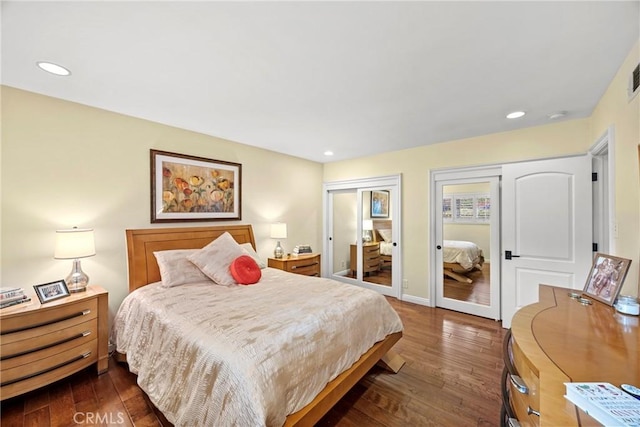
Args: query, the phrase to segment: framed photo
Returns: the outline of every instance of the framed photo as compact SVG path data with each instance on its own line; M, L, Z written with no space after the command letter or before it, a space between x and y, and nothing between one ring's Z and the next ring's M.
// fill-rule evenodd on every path
M619 293L631 263L631 260L600 253L596 253L594 257L594 261L583 292L585 295L609 305L613 305Z
M69 291L64 280L56 281L38 285L34 285L34 289L36 293L41 304L42 304L61 298L71 295Z
M371 191L371 218L388 218L389 214L389 191L383 191Z
M241 220L241 164L155 150L151 149L151 223L195 221Z

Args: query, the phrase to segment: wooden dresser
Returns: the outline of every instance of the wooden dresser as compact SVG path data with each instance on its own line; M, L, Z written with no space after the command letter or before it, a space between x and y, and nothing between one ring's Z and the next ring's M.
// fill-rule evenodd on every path
M305 254L303 255L292 255L288 257L285 254L285 257L279 259L273 258L268 258L268 266L274 268L293 273L310 276L315 276L319 277L321 274L321 254Z
M379 271L381 267L381 261L380 256L379 243L375 242L376 243L369 243L363 244L362 250L363 252L363 263L362 268L363 274L366 274ZM357 272L357 245L353 243L350 247L350 266L353 276L356 276Z
M37 301L5 308L0 311L0 354L1 360L0 383L0 395L2 400L16 396L43 386L63 378L95 363L98 374L106 372L108 368L108 293L100 286L89 286L85 292L71 294L67 297L42 304Z
M591 305L585 305L570 297L569 293L578 291L563 288L541 285L539 291L539 302L520 309L512 320L512 326L504 341L503 408L502 425L541 426L596 426L600 424L564 398L566 382L608 382L618 387L624 383L640 386L640 329L638 317L619 314L614 308L593 300Z

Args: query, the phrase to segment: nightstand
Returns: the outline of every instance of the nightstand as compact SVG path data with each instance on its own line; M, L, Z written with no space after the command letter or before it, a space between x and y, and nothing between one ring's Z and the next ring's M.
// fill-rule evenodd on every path
M268 266L292 273L310 276L320 276L321 272L321 254L305 254L303 255L292 255L288 257L286 256L280 259L268 258Z
M362 248L363 262L363 269L362 267L363 274L379 271L381 263L379 249L379 243L365 243ZM353 244L350 247L350 267L354 278L357 274L357 245Z
M40 304L34 295L31 302L1 309L0 314L0 354L2 362L0 370L0 394L2 400L16 396L41 387L66 377L95 363L98 375L108 370L108 292L101 287L90 285L85 292L74 293L67 297Z

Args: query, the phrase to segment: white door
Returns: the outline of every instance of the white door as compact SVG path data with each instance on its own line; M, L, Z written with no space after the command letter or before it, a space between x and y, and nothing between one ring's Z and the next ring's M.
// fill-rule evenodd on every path
M583 289L592 261L592 221L591 160L589 156L575 157L502 165L502 313L503 327L510 327L512 316L519 308L538 301L538 284L547 284L576 289Z
M489 177L436 180L435 204L436 221L435 236L436 248L435 255L436 277L436 306L496 320L500 320L500 253L499 249L500 239L500 213L499 180L497 175ZM445 281L443 271L444 240L460 240L471 241L479 246L485 255L485 264L482 269L489 274L488 290L485 282ZM444 224L443 211L443 201L445 190L456 192L456 186L463 189L474 188L479 185L484 188L490 197L490 210L489 221L482 223L465 223L455 224L455 222ZM474 237L485 236L481 240Z

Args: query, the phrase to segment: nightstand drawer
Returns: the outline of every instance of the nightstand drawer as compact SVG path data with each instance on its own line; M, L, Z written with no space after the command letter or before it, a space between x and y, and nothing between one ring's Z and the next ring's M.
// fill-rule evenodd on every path
M312 276L319 276L319 266L318 262L314 262L313 264L307 264L295 266L293 266L291 272L298 274Z
M3 338L1 348L1 356L3 379L5 370L21 365L31 363L43 358L52 356L74 347L95 339L97 336L97 320L95 317L85 322L62 329L53 331L44 335L38 335L22 340L18 340L8 343ZM40 329L34 329L33 332L40 332ZM8 335L17 335L22 333Z
M363 255L365 258L370 257L378 257L379 255L379 244L372 244L368 245L363 245Z
M108 294L103 288L91 285L85 292L75 293L45 304L39 304L33 300L30 304L20 305L4 309L0 314L0 399L4 400L22 394L63 378L95 363L98 373L105 372L108 368Z
M309 255L301 255L278 259L270 258L268 260L268 267L277 268L281 270L297 274L311 276L320 276L321 272L320 259L320 254L313 254Z
M35 335L43 335L50 332L76 324L82 323L89 319L97 317L97 299L90 299L75 302L61 307L48 307L15 317L3 318L0 327L0 333L2 337L2 344L13 341L25 339Z
M26 365L22 365L8 369L2 369L2 383L1 383L3 398L16 394L20 394L23 390L30 390L41 386L43 382L48 383L55 381L94 363L97 361L98 353L97 338L57 354Z

